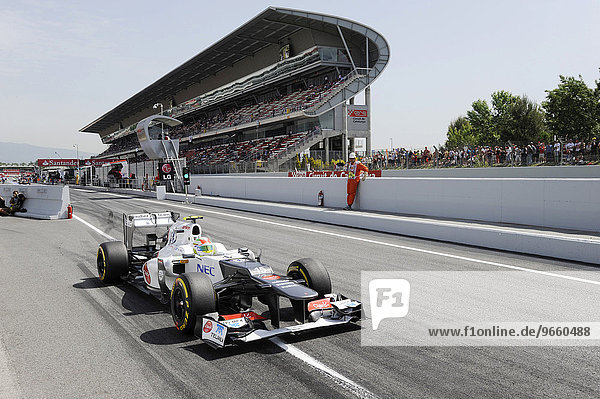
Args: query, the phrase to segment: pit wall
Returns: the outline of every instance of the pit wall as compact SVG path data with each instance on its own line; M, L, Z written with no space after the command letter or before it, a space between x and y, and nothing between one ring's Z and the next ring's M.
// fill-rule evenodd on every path
M465 178L383 177L368 179L360 184L354 209L380 212L478 221L496 223L512 223L547 228L570 229L594 232L600 232L600 178ZM197 175L191 178L191 189L199 186L203 195L310 205L316 206L319 190L324 192L324 207L342 207L346 205L346 178L298 178L255 176Z
M41 185L37 184L25 185L16 185L4 184L0 186L0 194L5 200L7 207L14 190L24 194L26 198L23 206L28 212L16 212L15 216L28 218L54 220L55 219L66 219L68 215L67 207L70 203L70 195L69 186L57 185Z

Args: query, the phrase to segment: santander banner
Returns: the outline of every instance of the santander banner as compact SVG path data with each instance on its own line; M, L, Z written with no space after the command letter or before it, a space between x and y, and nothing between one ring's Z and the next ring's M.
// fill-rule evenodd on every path
M38 166L43 167L50 167L57 166L66 167L70 166L77 167L78 165L78 160L76 159L38 159L37 162Z
M116 159L90 159L80 160L78 165L78 159L38 159L37 162L38 166L43 167L66 167L89 166L101 166L108 163L123 161Z
M108 163L117 162L123 161L124 160L114 159L86 159L82 161L82 165L85 166L100 166L104 165Z
M337 177L348 178L348 171L296 171L294 172L288 172L288 177ZM368 177L381 177L381 170L373 170L368 172Z

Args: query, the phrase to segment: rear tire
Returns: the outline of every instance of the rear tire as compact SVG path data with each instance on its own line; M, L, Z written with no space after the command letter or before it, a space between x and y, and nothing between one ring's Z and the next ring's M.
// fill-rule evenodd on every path
M217 305L216 295L211 281L206 275L199 273L185 273L178 276L175 281L171 292L170 307L173 320L176 328L184 334L193 334L198 316L217 311Z
M121 280L121 276L126 276L129 272L129 257L128 252L124 244L118 241L113 241L100 244L97 255L97 266L99 279L103 282L107 284L118 282Z
M326 268L317 260L310 258L305 258L292 262L288 267L287 272L287 276L291 277L296 280L303 280L305 285L318 293L318 297L322 298L326 294L330 294L332 289L330 277ZM306 311L306 301L298 300L290 300L297 321L304 322L307 316Z

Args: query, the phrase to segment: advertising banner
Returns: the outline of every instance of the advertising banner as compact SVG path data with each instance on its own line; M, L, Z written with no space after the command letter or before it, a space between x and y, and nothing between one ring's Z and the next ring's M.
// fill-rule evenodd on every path
M348 131L368 131L368 121L369 113L367 105L347 105L347 125Z
M171 163L159 163L159 170L160 180L170 180L170 181L174 180L174 171L173 164Z
M348 178L348 171L296 171L294 172L288 172L288 177L337 177ZM373 170L368 172L368 177L381 177L381 170Z
M122 161L123 160L115 159L86 159L81 161L81 166L101 166L105 164L110 163Z
M76 159L38 159L37 162L38 166L43 167L77 167L78 165L78 160Z

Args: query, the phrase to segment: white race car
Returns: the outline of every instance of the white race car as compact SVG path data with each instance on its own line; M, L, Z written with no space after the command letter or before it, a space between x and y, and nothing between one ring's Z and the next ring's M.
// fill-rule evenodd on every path
M197 320L202 319L201 330L197 335L208 344L215 347L254 341L278 335L349 323L360 319L361 303L332 292L329 274L322 264L314 259L306 258L294 261L289 265L285 276L274 273L271 267L261 262L259 257L247 248L228 250L222 243L214 243L202 234L202 228L197 222L202 216L189 216L178 222L179 214L171 212L123 214L123 227L124 241L105 242L98 247L97 262L99 277L105 283L125 281L157 297L164 303L169 303L175 327L185 333L195 333ZM289 298L295 322L281 327L280 297ZM139 228L157 228L166 227L167 231L160 237L155 233L146 234L146 241L141 245L134 245L134 231ZM258 313L252 305L255 298L268 307L268 312ZM270 320L271 328L267 328L266 320Z

